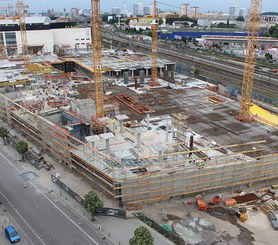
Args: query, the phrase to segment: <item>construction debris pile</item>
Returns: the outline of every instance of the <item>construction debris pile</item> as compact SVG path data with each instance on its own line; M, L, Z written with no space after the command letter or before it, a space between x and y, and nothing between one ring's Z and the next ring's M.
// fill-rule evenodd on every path
M173 199L167 208L168 212L162 211L162 204L157 208L161 219L158 223L167 231L174 234L177 234L184 240L185 244L207 244L207 240L212 244L240 244L242 238L246 239L245 242L249 239L250 245L253 240L251 231L245 229L259 224L264 225L263 229L267 229L271 232L277 233L278 229L278 185L273 185L266 188L259 188L249 191L236 190L231 194L227 193L215 194L204 193L196 195L195 200L187 197L178 199ZM156 219L157 214L153 214L155 209L147 212L149 217ZM176 207L180 210L178 212L174 211L169 207ZM230 227L231 231L225 229L224 224ZM180 213L183 215L182 218L176 215ZM180 201L183 205L179 208Z
M199 210L204 211L209 211L214 209L220 206L224 207L229 214L234 214L239 217L240 221L244 222L247 221L248 217L247 213L250 211L254 212L261 211L268 216L275 230L278 230L277 223L277 219L274 213L278 213L278 185L273 185L272 187L260 189L254 192L246 193L243 191L239 190L235 192L231 195L225 198L222 206L221 196L220 194L213 196L213 202L206 203L205 198L205 193L196 196L196 203ZM190 200L187 204L191 204Z

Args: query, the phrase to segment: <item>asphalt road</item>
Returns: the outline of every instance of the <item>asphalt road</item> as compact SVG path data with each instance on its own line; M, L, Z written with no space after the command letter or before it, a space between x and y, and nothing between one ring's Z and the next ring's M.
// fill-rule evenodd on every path
M55 245L81 245L112 244L102 238L103 237L81 217L72 210L57 198L54 193L49 193L39 182L39 178L27 182L27 188L23 188L23 179L18 175L27 171L21 164L13 159L5 150L6 149L1 143L0 148L0 200L3 204L11 217L12 222L21 235L22 238L19 244L38 245Z

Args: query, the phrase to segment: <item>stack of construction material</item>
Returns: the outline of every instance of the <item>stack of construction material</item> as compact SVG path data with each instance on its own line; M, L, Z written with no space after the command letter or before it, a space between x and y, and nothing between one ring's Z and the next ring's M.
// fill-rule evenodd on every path
M274 230L278 230L278 223L277 218L274 212L273 211L269 211L267 215L274 229Z

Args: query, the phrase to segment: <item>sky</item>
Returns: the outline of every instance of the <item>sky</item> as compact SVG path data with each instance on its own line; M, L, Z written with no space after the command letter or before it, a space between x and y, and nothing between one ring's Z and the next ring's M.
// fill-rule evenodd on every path
M214 10L225 12L228 12L228 7L234 5L238 5L243 8L248 8L250 5L250 0L186 0L182 1L178 0L173 0L169 1L165 0L162 0L157 3L159 9L166 10L171 9L178 12L178 7L183 3L188 3L192 6L199 6L201 12L213 11ZM69 12L72 7L76 7L81 9L90 8L91 0L24 0L24 3L28 5L30 12L39 12L54 8L56 12L57 11L62 11L65 7ZM111 7L123 7L123 3L126 2L127 9L132 10L132 3L143 3L145 7L153 4L153 0L124 0L120 1L110 0L100 0L101 4L101 12L111 12ZM278 7L277 0L263 0L263 12L270 11L278 12ZM169 3L175 7L168 6L160 3ZM9 3L9 1L3 2L0 4L3 5L2 3ZM17 1L13 0L14 4Z

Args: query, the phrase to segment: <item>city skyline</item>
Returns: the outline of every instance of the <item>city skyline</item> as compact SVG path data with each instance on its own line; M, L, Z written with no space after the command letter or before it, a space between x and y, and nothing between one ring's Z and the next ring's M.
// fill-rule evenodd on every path
M237 5L241 8L248 8L250 5L250 0L229 0L223 1L219 0L215 0L212 2L205 2L202 0L188 0L184 1L176 0L172 0L170 6L162 3L167 3L164 0L161 4L158 0L158 8L165 10L170 10L174 11L179 12L179 8L181 4L187 3L193 6L200 6L200 12L214 11L213 10L217 11L228 12L231 5ZM35 0L24 0L25 4L29 6L29 12L38 12L45 11L48 9L55 9L55 11L63 11L64 7L69 12L71 8L76 7L82 9L86 9L91 7L91 1L87 0L72 0L64 1L48 0L47 3L42 4L42 2ZM107 0L101 0L101 12L111 12L111 7L123 7L124 1L128 10L132 11L132 7L134 3L141 3L145 6L150 6L153 2L149 0L127 0L111 4L111 1ZM263 12L274 11L278 12L278 8L273 10L273 0L263 0Z

